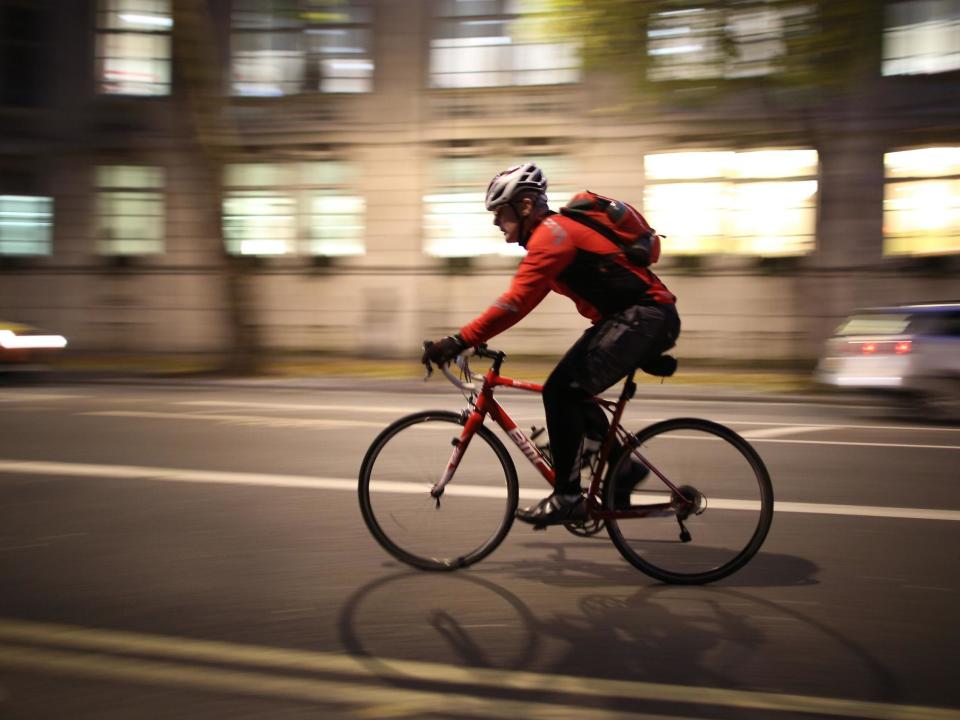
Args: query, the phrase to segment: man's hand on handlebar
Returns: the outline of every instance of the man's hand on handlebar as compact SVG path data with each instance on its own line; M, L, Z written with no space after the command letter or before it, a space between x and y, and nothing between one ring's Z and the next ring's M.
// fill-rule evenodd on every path
M423 353L421 358L421 362L430 369L431 362L439 366L448 363L467 348L467 344L459 334L445 337L435 342L429 341L425 341L423 345Z

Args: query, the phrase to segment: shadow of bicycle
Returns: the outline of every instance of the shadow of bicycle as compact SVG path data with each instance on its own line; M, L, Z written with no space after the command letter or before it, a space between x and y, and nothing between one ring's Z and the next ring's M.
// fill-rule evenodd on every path
M561 568L563 546L551 546L553 564L500 563L482 576L474 572L439 574L403 571L376 580L357 590L342 606L338 624L341 646L387 683L423 686L424 676L404 678L407 660L447 666L544 673L544 683L563 683L563 675L701 687L763 688L791 692L794 672L809 674L813 658L830 658L829 666L844 670L836 694L895 701L899 692L895 676L853 639L794 608L737 589L715 586L689 588L654 584L637 588L637 573L628 567L633 582L623 591L626 576L606 562L580 568L583 576L573 577ZM547 608L535 611L491 574L522 572L526 591L539 581L552 587L535 595ZM582 592L581 578L592 582L593 591ZM789 649L781 646L783 636L792 638ZM539 576L533 573L534 566L544 570Z
M611 586L622 585L634 587L639 583L660 585L659 581L644 575L635 567L622 560L605 535L601 534L591 538L567 541L528 541L520 543L529 559L508 561L497 559L496 554L472 570L480 575L507 574L547 584L565 586L596 586L598 580ZM818 566L806 558L761 550L745 567L715 584L720 587L777 587L815 585ZM729 552L701 547L698 551L698 561L705 565L718 564L729 559Z

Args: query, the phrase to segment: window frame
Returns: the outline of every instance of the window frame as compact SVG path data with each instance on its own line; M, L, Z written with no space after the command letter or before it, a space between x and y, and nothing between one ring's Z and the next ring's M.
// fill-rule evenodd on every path
M166 236L167 222L167 170L164 166L133 163L96 164L94 171L95 213L94 227L97 256L112 258L155 257L164 255L167 250ZM129 217L154 218L159 225L153 237L102 237L103 229L114 230L108 219ZM114 184L102 184L101 174L113 169L156 171L157 182L138 185ZM160 209L158 213L104 213L105 206L114 201L133 201L149 202ZM130 251L125 245L142 243L149 249ZM116 248L116 244L124 244L123 249Z
M356 162L336 157L331 158L276 161L231 162L225 165L221 209L225 250L230 256L269 258L325 258L359 256L366 254L366 201L356 190ZM241 245L245 242L259 242L260 240L240 237L236 239L228 237L230 218L244 216L227 214L228 203L245 197L254 198L281 198L290 202L290 235L285 249L278 252L244 252ZM359 222L359 240L351 250L343 246L338 252L323 252L324 239L314 235L316 226L311 220L319 214L314 211L314 201L319 198L342 198L356 200L359 209L354 213L331 213L332 215L357 217ZM232 172L241 172L243 166L259 166L276 169L277 177L274 182L254 183L234 183L228 175ZM312 164L339 164L342 177L338 180L326 182L309 177L310 173L306 166ZM334 247L339 240L342 246L351 244L341 239L326 240Z
M887 258L945 257L960 254L960 145L947 146L920 146L891 148L884 153L883 213L883 256ZM934 247L928 250L898 248L891 247L921 240L935 234L933 229L918 228L911 233L894 233L889 230L891 217L898 209L889 207L896 202L892 195L897 186L917 186L922 183L928 187L937 183L948 183L947 196L953 203L946 206L947 222L944 226L945 247ZM890 167L891 155L899 153L931 153L948 149L955 158L952 167L944 172L932 171L928 173L894 174ZM923 213L923 208L903 208L904 213ZM952 223L948 222L950 214L955 218ZM950 184L957 192L950 193ZM937 204L938 209L944 206ZM948 242L952 237L953 243Z
M881 74L885 77L928 75L960 72L960 40L955 41L956 45L945 53L917 52L891 57L888 53L892 45L898 43L915 48L919 46L926 48L930 47L931 41L929 31L938 31L938 25L948 25L941 36L951 37L950 26L953 26L952 36L960 38L960 0L950 0L954 6L952 10L956 14L930 20L922 20L894 25L897 20L894 16L905 10L915 10L924 6L929 9L934 9L938 6L928 0L910 0L890 3L885 9L884 25L882 35ZM916 36L923 34L926 30L927 35L918 40ZM939 68L933 67L939 60L943 66ZM931 69L920 69L926 64ZM954 58L951 63L946 58Z
M0 196L0 258L29 258L48 257L52 256L54 225L55 227L55 199L51 196L29 195L11 195L5 194ZM38 224L46 226L46 238L36 243L41 246L35 250L19 251L12 251L7 246L17 244L23 244L23 241L5 239L4 227L12 223L5 218L9 215L18 215L5 208L6 202L11 200L46 200L50 211L41 216L47 218L47 222Z
M817 228L820 187L820 157L816 148L775 146L753 148L660 150L644 155L645 179L642 210L651 224L669 238L664 257L689 257L722 256L754 258L797 258L811 255L817 251ZM750 190L775 190L774 185L783 185L803 200L785 208L800 215L809 215L809 232L775 235L736 231L757 222L751 205L741 202ZM702 221L712 219L715 232L708 234L694 230L685 232L669 227L669 214L651 200L655 190L672 186L692 190L700 189L705 198L712 195L715 199L712 217L701 212L694 216ZM650 159L674 155L702 155L717 162L710 173L682 175L678 177L651 177ZM804 161L797 155L797 166L791 174L776 175L755 170L751 173L746 162L751 154L758 159L765 153L793 153L805 153L814 162ZM701 240L703 247L682 247L683 239ZM705 201L695 202L688 195L683 204L692 204L702 209Z
M571 40L563 42L550 42L548 37L538 42L516 40L513 34L489 37L489 39L502 38L507 42L482 44L462 44L461 48L475 48L479 50L508 46L513 50L520 48L520 52L510 52L510 62L504 67L501 58L498 68L490 70L474 70L438 73L435 69L435 58L438 50L456 50L459 41L471 39L469 35L446 33L441 35L441 28L448 24L504 24L509 33L511 24L520 23L540 13L525 13L518 10L510 11L509 4L517 0L489 0L496 3L499 12L492 13L455 15L443 14L441 4L435 5L430 27L429 44L427 48L427 87L432 90L441 91L445 90L456 91L498 88L518 88L568 86L579 83L582 78L582 64L576 51L576 43ZM522 67L517 58L524 49L538 46L555 46L561 55L566 54L573 58L572 64L547 67ZM453 77L486 74L509 77L508 81L470 83L438 82L438 77ZM524 76L541 72L570 73L573 77L547 82L523 82ZM449 43L442 46L436 43Z
M95 81L97 94L103 96L135 98L170 97L172 93L173 73L173 14L172 0L151 0L159 4L166 3L166 14L170 24L163 24L162 20L158 20L155 28L131 29L112 27L110 21L111 15L122 16L124 3L131 0L97 0L95 11ZM140 62L160 63L160 74L163 79L148 84L162 88L156 92L142 92L116 91L107 89L108 81L107 77L108 63L111 59L136 60ZM160 45L165 45L165 54L144 58L119 55L109 55L106 46L111 38L133 39L138 37L164 40ZM140 17L142 13L133 11L127 14ZM148 18L153 13L142 15Z
M374 58L375 6L373 2L352 3L348 0L347 10L365 12L369 17L365 20L350 19L346 21L329 23L319 22L314 18L298 18L285 24L281 22L274 26L262 28L240 26L232 12L229 23L230 44L228 89L231 97L247 99L297 96L314 94L335 95L365 95L375 91L376 67ZM251 84L280 86L280 93L262 92L240 92L237 87L242 84L235 78L238 53L258 52L254 50L237 51L237 42L240 37L251 37L274 34L295 37L299 40L299 52L300 76L293 81L271 78ZM331 58L324 57L323 51L311 47L310 36L325 33L359 31L365 34L365 44L357 58L369 72L368 77L354 78L344 76L328 75L323 68L326 61L343 62L348 60L345 53L331 53ZM366 87L354 90L324 88L324 83L351 80L357 80ZM295 6L300 16L312 14L300 0L292 0L291 8ZM293 85L289 91L284 89L283 85ZM316 80L316 87L309 87L312 80Z

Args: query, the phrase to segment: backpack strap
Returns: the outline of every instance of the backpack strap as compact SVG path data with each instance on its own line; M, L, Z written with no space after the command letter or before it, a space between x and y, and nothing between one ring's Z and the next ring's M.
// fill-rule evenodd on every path
M562 215L583 225L599 233L619 247L622 250L626 251L628 246L623 241L614 231L600 222L580 212L568 209L567 207L563 207L559 209Z

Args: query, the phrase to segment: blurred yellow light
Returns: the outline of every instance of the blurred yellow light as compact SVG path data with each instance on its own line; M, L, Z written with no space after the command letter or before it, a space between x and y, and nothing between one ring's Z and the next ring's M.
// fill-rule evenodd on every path
M815 175L817 170L818 154L816 150L766 150L742 152L736 153L733 164L733 171L732 176L738 178L780 178Z
M884 205L884 253L894 255L922 255L943 254L960 252L960 179L938 179L891 183L887 184Z
M906 177L923 177L960 175L960 147L934 147L892 152L885 154L884 161L888 178Z
M649 179L703 179L724 177L728 175L728 170L733 162L734 153L725 151L712 151L710 152L683 152L645 155L644 160L645 175Z
M9 330L0 330L0 347L7 349L53 349L62 348L67 345L67 341L63 336L55 335L24 335L20 336Z

